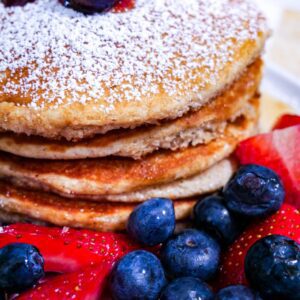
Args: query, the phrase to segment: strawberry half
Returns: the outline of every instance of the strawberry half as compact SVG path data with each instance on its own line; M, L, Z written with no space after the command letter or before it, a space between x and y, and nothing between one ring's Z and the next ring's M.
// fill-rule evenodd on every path
M131 241L128 236L124 234L106 233L100 233L87 230L78 230L67 228L46 227L27 224L17 224L9 226L3 227L0 233L0 248L10 243L17 242L21 242L31 244L37 247L43 256L45 261L45 272L57 272L61 273L78 271L86 267L95 265L104 262L113 263L124 255L133 250L140 248L139 246Z
M93 267L89 267L81 271L55 276L39 284L15 298L19 300L24 300L33 299L31 300L49 299L53 300L58 299L62 300L73 299L87 300L102 299L101 296L105 286L107 277L111 269L111 264L101 264Z
M300 139L300 125L280 130L276 130L270 133L256 136L241 142L236 151L236 155L241 164L256 164L268 167L276 172L281 178L284 184L286 191L286 202L294 205L300 210Z
M264 220L249 226L249 227L227 250L222 257L220 272L217 280L215 283L215 287L221 288L233 284L246 284L247 282L244 272L244 260L248 250L256 241L268 235L275 234L283 235L291 238L299 243L300 243L300 214L298 210L288 204L284 204L278 212Z
M278 120L273 129L275 130L278 129L284 129L293 126L300 125L300 116L288 114L285 114Z

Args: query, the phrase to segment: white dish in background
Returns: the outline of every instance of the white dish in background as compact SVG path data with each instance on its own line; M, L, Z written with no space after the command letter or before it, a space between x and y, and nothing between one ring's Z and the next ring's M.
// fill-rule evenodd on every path
M263 94L265 93L289 105L295 110L295 114L300 114L300 82L294 77L280 68L275 65L268 63L266 63L262 85L261 89Z

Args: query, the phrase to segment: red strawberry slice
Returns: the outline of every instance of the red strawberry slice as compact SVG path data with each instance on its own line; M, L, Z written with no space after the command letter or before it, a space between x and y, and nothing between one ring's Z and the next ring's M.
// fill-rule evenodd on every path
M256 136L241 142L236 151L236 155L241 163L242 164L247 164L252 163L262 165L272 169L282 178L286 191L286 201L300 209L300 125L280 130L276 130L270 133Z
M135 4L135 0L119 0L115 5L112 10L112 11L117 13L124 12L128 11L129 10L134 8Z
M131 241L128 236L124 234L106 233L102 233L85 230L78 230L67 228L54 228L25 224L17 224L4 227L0 233L0 248L12 242L20 242L32 244L40 250L45 260L45 272L59 272L63 273L77 271L85 267L105 262L114 262L127 253L131 251L139 248L139 246Z
M293 126L300 125L300 116L288 114L285 114L278 120L274 127L274 131L276 129L282 129Z
M227 250L222 257L220 271L215 286L221 288L233 284L245 284L247 283L244 272L244 260L248 250L257 240L271 234L280 234L291 238L300 243L300 214L298 210L288 204L284 204L280 210L275 214L249 227Z
M111 264L101 264L93 267L89 267L81 271L55 276L37 285L33 288L23 293L15 299L22 300L26 300L30 299L35 300L45 299L58 300L76 299L85 300L95 300L100 299L105 286L107 277L111 269Z

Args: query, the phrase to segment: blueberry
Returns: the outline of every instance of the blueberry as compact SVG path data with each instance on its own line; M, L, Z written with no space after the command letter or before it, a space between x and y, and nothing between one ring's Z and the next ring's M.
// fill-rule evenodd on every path
M204 231L200 231L193 229L188 229L174 236L167 242L163 246L161 250L161 260L170 277L181 277L188 276L200 278L205 281L212 278L217 271L220 259L220 247L216 240Z
M155 198L149 200L142 204L136 207L134 211L130 215L127 227L128 232L130 236L141 243L145 245L152 246L159 244L166 241L173 233L175 228L175 217L174 206L172 201L168 199Z
M15 6L23 6L30 2L34 2L36 0L2 0L3 4L8 7Z
M111 277L111 291L114 299L119 300L127 300L131 299L140 300L157 300L162 289L166 284L166 280L163 268L158 258L151 253L143 250L139 250L130 253L125 256L117 263L112 272Z
M40 279L44 276L44 262L43 258L37 248L33 246L28 244L18 243L14 243L6 246L0 249L0 289L12 292L18 292L33 286Z
M60 0L61 3L66 7L71 8L77 11L87 14L100 13L105 12L111 9L119 0Z
M163 290L159 299L162 300L172 300L176 299L185 300L195 300L199 299L204 300L213 300L214 298L213 292L207 284L196 278L190 277L182 277L174 280L166 286Z
M280 235L271 235L257 241L249 250L245 259L245 271L247 278L253 287L258 290L264 299L279 299L300 300L300 244L299 244L291 239Z
M241 285L233 285L222 289L218 292L215 298L215 300L262 300L258 293L245 286Z
M213 195L200 200L198 202L194 208L194 221L197 228L206 230L211 234L221 243L225 245L231 244L239 235L243 230L247 222L244 219L229 211L225 205L224 199L219 196Z
M275 212L280 208L283 202L285 195L283 184L277 174L270 169L257 165L246 165L241 168L234 177L227 185L224 189L224 195L226 202L226 204L230 210L245 216L258 217L266 216Z

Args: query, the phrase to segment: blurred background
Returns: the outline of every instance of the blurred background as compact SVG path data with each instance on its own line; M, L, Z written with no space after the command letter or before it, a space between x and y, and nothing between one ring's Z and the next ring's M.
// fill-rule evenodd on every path
M272 30L272 36L268 42L265 55L265 74L262 87L263 100L267 100L278 101L278 113L285 112L300 113L300 0L255 0L265 13L269 21L269 24ZM271 110L268 107L270 101L263 101L262 110L262 114L269 114L265 119L277 118L273 106ZM282 101L288 105L286 106L282 105ZM269 128L264 128L264 124L261 126L266 130Z
M285 69L300 81L300 0L255 0L262 8L269 19L269 23L273 31L273 35L268 45L267 60L269 63L273 63Z

